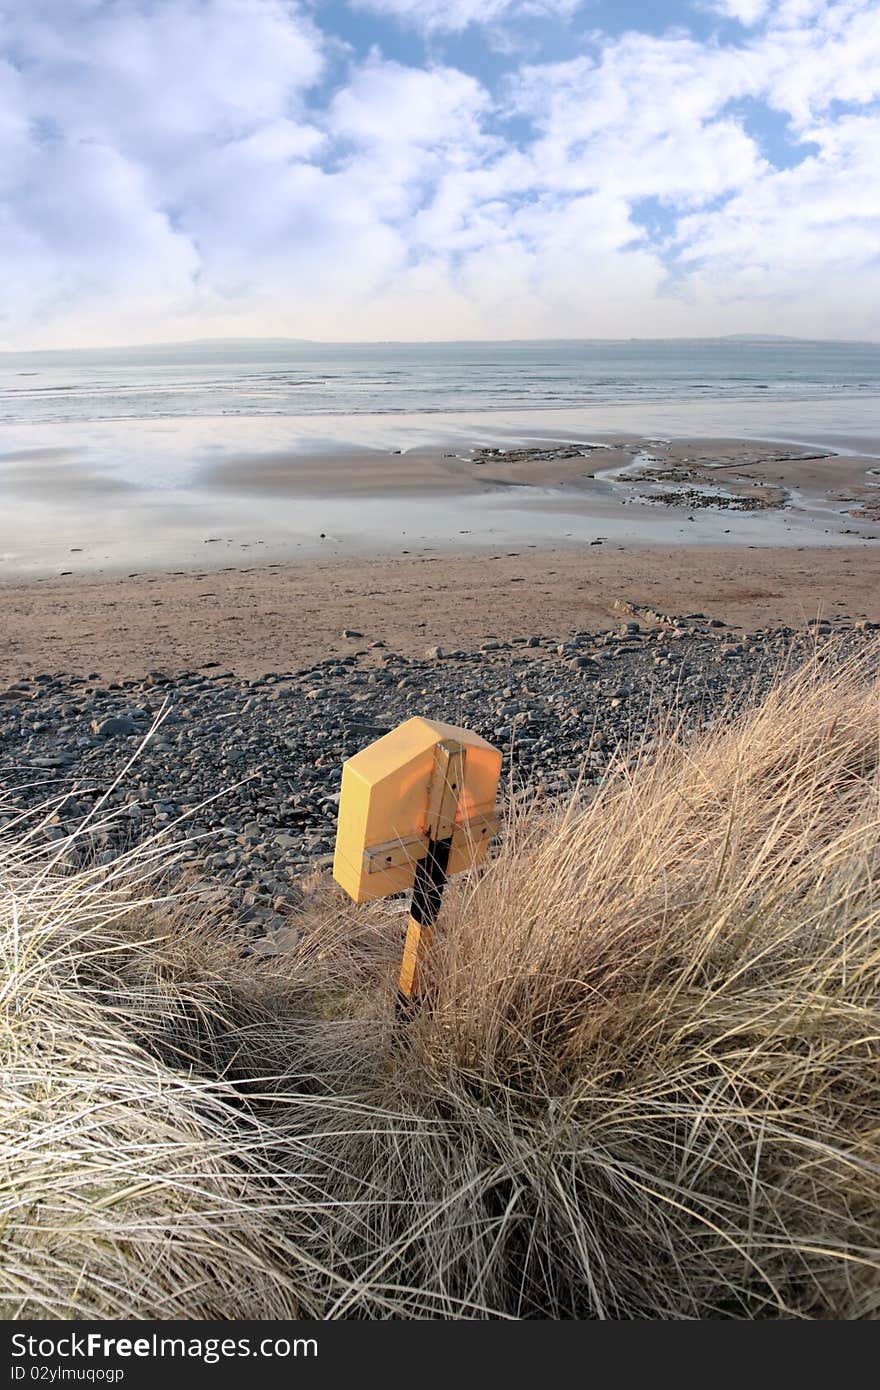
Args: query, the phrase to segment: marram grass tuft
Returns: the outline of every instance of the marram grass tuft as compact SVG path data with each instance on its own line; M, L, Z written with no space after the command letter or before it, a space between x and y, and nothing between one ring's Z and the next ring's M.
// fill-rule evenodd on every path
M0 1312L7 1317L874 1318L880 1312L880 684L865 661L830 672L819 662L783 679L762 705L687 741L671 735L622 758L600 789L567 801L514 805L498 854L485 871L450 885L432 958L432 993L414 1023L396 1026L393 1005L404 918L385 903L357 909L320 885L293 920L299 945L281 957L243 956L235 925L186 896L169 903L161 844L136 849L117 864L62 875L32 832L13 827L0 852L0 917L3 939L0 1165Z

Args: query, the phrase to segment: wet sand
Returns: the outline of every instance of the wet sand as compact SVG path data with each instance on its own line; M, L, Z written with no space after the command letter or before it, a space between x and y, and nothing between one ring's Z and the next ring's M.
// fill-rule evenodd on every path
M613 603L622 599L681 614L697 611L744 629L785 624L798 627L816 616L880 619L880 461L866 452L742 439L664 438L626 435L539 437L536 425L530 437L420 445L399 452L374 445L309 455L276 448L238 452L223 448L202 463L187 495L124 487L93 465L78 467L68 454L5 455L5 481L35 484L34 504L51 522L51 538L35 532L35 562L26 565L15 548L15 510L5 513L11 544L0 545L0 681L44 672L97 673L105 680L135 679L150 671L224 667L243 677L294 668L377 641L412 656L431 646L472 646L486 639L534 635L558 637L619 621ZM89 510L64 523L64 487L89 496ZM86 525L105 528L100 535L77 534ZM347 627L364 636L342 638Z
M229 442L164 461L146 453L149 432L133 432L122 471L111 466L110 457L70 448L13 450L0 456L0 580L171 570L302 559L408 555L431 547L449 553L533 544L552 547L603 540L621 545L864 545L880 538L880 457L838 448L731 439L663 438L616 434L541 436L534 419L529 437L504 435L499 424L446 441L403 448L336 446L318 453L278 447L255 448L251 435L231 430Z
M680 615L701 613L747 631L780 625L803 626L812 617L880 621L880 546L796 548L734 546L624 547L606 544L555 550L512 546L482 554L438 554L301 562L266 566L108 577L86 576L3 583L0 634L0 688L20 678L45 673L99 674L103 682L142 678L149 671L226 670L243 677L294 670L331 655L348 653L381 642L405 655L421 656L429 646L472 647L486 640L538 635L563 639L582 629L618 626L622 619L614 600L623 599ZM346 639L344 628L363 635Z
M466 495L516 487L565 488L573 507L602 502L607 494L606 480L619 474L628 483L627 470L636 463L642 475L671 470L687 472L696 482L711 481L722 487L744 480L809 497L880 486L880 460L819 447L730 439L671 439L619 434L565 439L532 437L526 441L453 448L436 446L389 452L368 449L302 455L282 450L229 455L204 469L199 478L208 489L279 496L375 495L382 492L397 495L448 493Z

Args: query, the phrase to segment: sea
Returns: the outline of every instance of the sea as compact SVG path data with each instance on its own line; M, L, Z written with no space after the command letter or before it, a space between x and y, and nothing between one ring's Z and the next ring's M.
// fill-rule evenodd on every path
M102 350L0 353L0 424L11 425L230 416L396 415L718 403L796 404L845 400L852 403L880 397L880 343L814 342L784 339L727 338L698 340L650 340L331 344L290 341L223 341Z
M318 554L409 553L418 548L585 542L605 533L618 542L710 543L725 537L747 544L800 544L805 540L796 517L741 517L733 534L724 515L705 508L688 528L671 509L625 507L599 516L561 501L558 491L533 487L444 496L387 496L387 466L392 457L441 446L465 458L475 446L608 439L613 435L771 440L880 459L880 344L745 338L729 339L340 344L266 340L231 340L97 350L0 353L0 578L197 565L257 557L264 562ZM322 478L332 455L369 464L371 457L385 459L386 486L382 494L347 496L336 487L297 490L297 470L305 462ZM255 479L280 462L285 486L268 498Z

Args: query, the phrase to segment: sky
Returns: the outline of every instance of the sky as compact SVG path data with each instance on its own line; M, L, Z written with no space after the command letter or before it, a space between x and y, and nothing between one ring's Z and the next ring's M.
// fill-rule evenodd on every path
M815 338L880 338L880 0L0 0L0 348L90 347L236 335L332 340L665 337L768 332Z

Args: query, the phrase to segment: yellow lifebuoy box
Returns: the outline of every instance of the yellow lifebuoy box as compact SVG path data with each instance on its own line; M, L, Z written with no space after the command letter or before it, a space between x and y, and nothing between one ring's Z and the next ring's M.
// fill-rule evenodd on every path
M502 760L502 752L471 731L434 720L415 716L349 759L343 767L333 876L355 902L363 902L412 888L417 864L427 856L429 845L449 839L448 874L459 872L482 860L498 827L495 805Z

